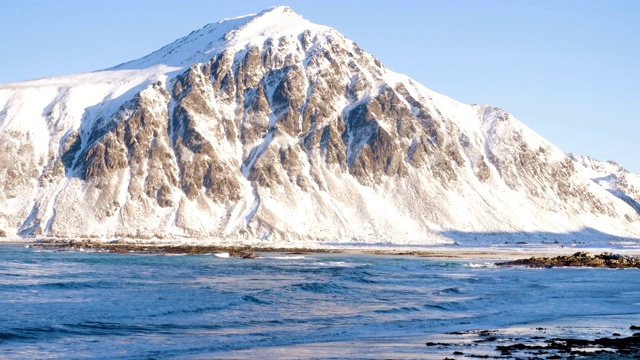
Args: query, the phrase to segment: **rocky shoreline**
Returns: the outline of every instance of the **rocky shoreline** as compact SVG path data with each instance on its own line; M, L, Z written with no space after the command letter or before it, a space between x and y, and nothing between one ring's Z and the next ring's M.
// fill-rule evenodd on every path
M471 358L524 359L574 359L578 358L599 359L627 359L640 358L640 333L631 333L628 337L616 332L607 337L601 337L593 339L566 337L548 336L546 328L540 327L530 330L529 336L521 334L507 334L500 330L482 330L448 333L445 341L425 342L427 348L454 355L445 359ZM629 330L638 330L638 326L631 326Z
M134 243L121 240L116 240L109 242L87 240L58 239L35 242L27 246L64 250L69 249L81 251L167 255L197 255L226 253L229 257L250 258L258 257L257 253L274 253L297 254L322 253L356 253L370 255L408 256L439 258L476 259L516 258L512 260L495 262L495 266L518 266L534 268L571 267L609 268L619 269L630 268L640 268L640 256L623 255L606 252L596 255L583 251L568 255L546 256L536 256L518 259L516 254L512 252L493 252L488 249L484 251L465 249L454 250L448 249L419 250L407 249L377 249L357 248L359 249L294 246L290 247L245 245L197 244L174 244Z
M495 254L489 249L479 251L448 248L448 249L437 248L426 250L409 249L400 247L396 248L382 249L371 247L342 248L293 246L289 247L280 246L252 245L237 244L233 245L211 244L140 243L123 240L103 241L88 239L47 239L33 242L28 245L42 248L67 249L121 253L155 254L162 255L196 255L222 253L228 253L230 257L240 257L244 254L267 253L305 254L312 253L353 253L369 255L408 256L442 258L495 258Z
M58 240L35 243L29 246L44 248L83 250L118 253L131 253L165 255L193 255L216 254L228 254L229 257L233 257L249 259L258 257L257 252L273 252L294 254L311 253L309 252L322 253L340 253L338 250L325 249L261 247L242 245L168 245L146 244L138 244L121 241L114 241L109 243L84 240Z
M533 257L526 259L520 259L512 261L500 262L496 263L497 266L523 266L535 268L570 267L616 268L640 268L640 258L626 255L614 254L607 252L597 255L586 252L577 252L571 255L564 255L553 257Z

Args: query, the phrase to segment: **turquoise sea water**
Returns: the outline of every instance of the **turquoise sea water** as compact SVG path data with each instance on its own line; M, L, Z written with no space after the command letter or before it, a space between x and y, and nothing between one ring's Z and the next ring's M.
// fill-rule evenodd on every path
M0 358L13 359L121 358L126 359L211 358L260 358L359 357L348 344L366 344L367 357L375 358L378 350L387 357L426 357L430 349L424 346L424 340L443 332L493 328L579 318L600 327L609 318L640 320L640 272L636 270L495 268L483 261L429 259L416 257L321 254L292 255L265 253L258 259L219 258L213 255L174 256L50 251L18 245L0 245Z

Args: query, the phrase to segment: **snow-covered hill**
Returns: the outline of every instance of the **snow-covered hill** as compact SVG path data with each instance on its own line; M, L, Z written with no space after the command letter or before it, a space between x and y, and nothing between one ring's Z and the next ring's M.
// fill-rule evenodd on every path
M275 7L259 14L224 20L200 29L147 56L104 71L0 85L0 230L8 235L109 238L120 237L168 239L181 238L241 241L383 242L425 244L454 241L452 234L583 234L586 227L604 236L640 237L640 215L632 203L596 184L576 162L504 111L492 106L471 106L454 101L384 67L380 61L331 28L310 23L286 7Z

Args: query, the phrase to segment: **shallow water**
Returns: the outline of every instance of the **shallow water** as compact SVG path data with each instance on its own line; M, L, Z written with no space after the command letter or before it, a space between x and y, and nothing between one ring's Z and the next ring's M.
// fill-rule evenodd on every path
M413 257L330 254L289 255L268 253L257 259L220 258L213 255L173 256L50 251L15 245L1 245L0 250L0 357L12 359L51 358L193 358L376 357L382 353L387 357L427 357L429 349L424 346L424 340L449 331L502 328L546 322L563 326L579 320L580 327L568 328L572 332L590 334L595 328L626 329L640 318L640 274L639 270L496 268L482 261L429 259Z

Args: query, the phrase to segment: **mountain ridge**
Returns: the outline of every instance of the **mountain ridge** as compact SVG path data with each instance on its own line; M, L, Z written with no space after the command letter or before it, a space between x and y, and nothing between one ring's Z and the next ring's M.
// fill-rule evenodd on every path
M599 186L568 156L503 110L492 106L466 105L430 90L403 75L388 70L375 58L329 27L313 25L286 7L276 7L257 14L210 24L149 55L102 71L0 86L0 162L2 166L0 228L11 235L52 237L212 238L228 241L331 241L431 243L451 242L446 232L577 232L587 227L615 236L638 236L640 217L631 203Z

